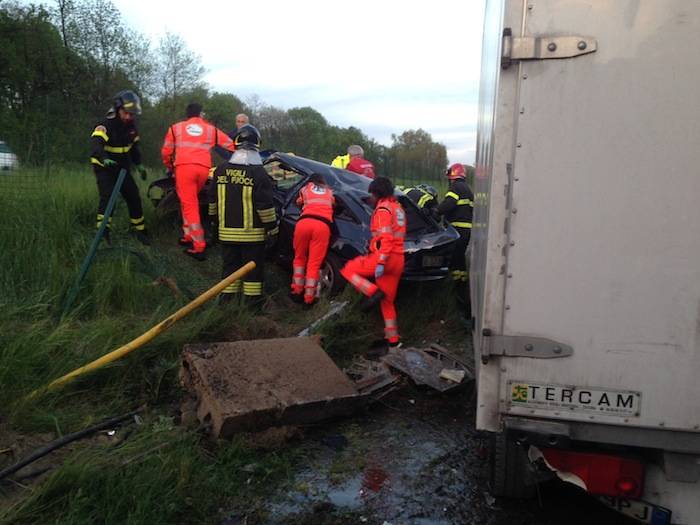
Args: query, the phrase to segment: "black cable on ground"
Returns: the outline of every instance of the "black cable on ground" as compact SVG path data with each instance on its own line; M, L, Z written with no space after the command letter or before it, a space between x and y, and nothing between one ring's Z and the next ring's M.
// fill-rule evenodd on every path
M14 473L53 451L79 439L101 430L112 427L122 422L131 418L144 409L139 409L129 413L106 420L98 424L74 433L68 434L38 449L29 456L21 460L12 466L0 471L0 480Z

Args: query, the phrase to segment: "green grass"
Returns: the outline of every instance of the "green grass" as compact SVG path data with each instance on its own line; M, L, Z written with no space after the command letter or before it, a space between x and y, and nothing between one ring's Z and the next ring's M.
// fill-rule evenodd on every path
M289 453L268 453L261 459L260 454L239 441L206 447L195 434L181 430L164 417L143 426L117 446L104 445L96 446L72 457L25 500L8 509L1 522L17 524L51 523L72 524L100 523L109 524L138 523L220 523L228 512L241 507L255 516L265 513L256 501L269 492L270 485L289 477L292 464Z
M299 460L299 449L285 446L274 452L255 451L240 442L211 444L196 432L175 425L180 395L177 376L182 345L193 342L294 335L325 311L325 300L310 313L286 303L290 275L270 264L266 272L266 289L270 297L266 316L254 316L243 306L207 304L134 353L55 391L27 401L27 394L70 371L104 355L140 335L220 280L220 258L215 255L202 264L183 256L176 244L178 233L172 220L158 217L144 198L145 217L155 245L146 249L129 237L126 207L120 198L113 221L113 247L102 245L71 310L64 315L63 304L94 235L97 192L89 168L53 168L48 176L45 170L23 170L0 176L0 206L6 218L0 228L0 333L0 448L12 446L12 436L44 433L59 436L146 405L144 423L119 445L107 445L90 438L76 443L74 452L58 454L57 464L45 481L27 489L0 482L0 524L53 523L219 523L224 517L220 511L242 508L251 516L264 517L263 499L286 481ZM402 284L397 304L403 339L420 342L440 319L453 324L457 315L446 283ZM341 366L383 334L383 324L379 312L362 313L351 307L338 319L325 323L319 330L329 353ZM347 288L339 299L357 303L360 295ZM158 278L169 278L182 293L157 283ZM0 456L0 469L12 463L8 456ZM465 334L455 329L455 338Z
M7 218L0 230L0 389L4 394L0 410L0 428L29 436L34 433L65 434L144 405L150 407L145 425L119 447L111 450L88 439L46 480L10 507L0 503L0 523L190 523L217 522L218 509L272 490L272 480L285 478L294 454L291 449L276 453L257 453L237 443L211 447L196 432L158 423L177 414L179 356L184 343L218 340L234 326L245 326L242 335L260 333L251 314L242 307L206 304L140 350L96 372L84 376L61 389L27 402L26 395L56 378L111 351L143 333L219 280L220 264L217 256L203 266L181 255L175 243L178 233L170 221L160 221L144 201L147 224L158 237L152 250L143 247L129 237L126 207L120 200L114 220L113 248L101 247L71 311L63 317L63 302L93 237L97 198L94 179L88 170L54 169L48 178L43 170L22 170L0 179L0 205ZM157 276L172 278L184 294L152 284ZM16 486L1 484L0 501L16 493ZM238 471L254 460L260 467L252 474ZM0 444L10 446L9 438L0 435ZM144 453L142 460L128 461Z

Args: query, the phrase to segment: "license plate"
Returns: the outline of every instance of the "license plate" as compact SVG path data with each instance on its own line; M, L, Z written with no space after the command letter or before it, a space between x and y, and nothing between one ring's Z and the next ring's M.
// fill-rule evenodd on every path
M670 525L671 521L671 510L647 502L636 500L630 500L622 498L605 496L598 496L599 501L622 514L635 520L641 523L652 525Z
M439 267L443 265L445 258L442 256L423 256L422 263L423 267Z

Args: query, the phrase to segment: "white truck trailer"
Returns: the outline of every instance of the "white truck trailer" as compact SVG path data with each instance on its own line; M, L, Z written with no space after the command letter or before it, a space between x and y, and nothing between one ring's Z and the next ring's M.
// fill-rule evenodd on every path
M642 523L699 525L700 516L700 2L686 0L488 0L485 14L475 185L475 212L470 264L478 395L477 428L495 433L491 489L499 495L522 496L532 489L533 468L555 472Z

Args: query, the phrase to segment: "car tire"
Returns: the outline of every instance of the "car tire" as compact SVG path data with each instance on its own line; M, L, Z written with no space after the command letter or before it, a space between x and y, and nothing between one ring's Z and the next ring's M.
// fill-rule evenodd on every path
M344 262L335 254L329 251L324 262L321 267L319 283L319 294L322 296L331 297L338 294L345 287L346 281L340 273L340 269L344 266Z
M492 495L499 497L522 499L528 499L534 497L536 490L536 482L524 447L505 432L492 434L490 444L490 487Z

